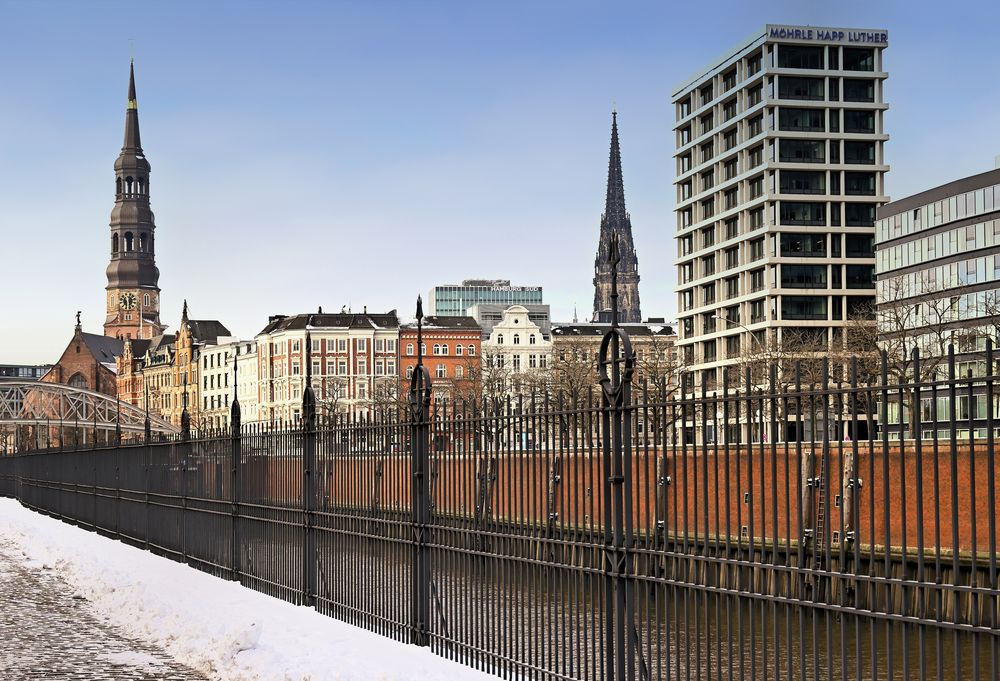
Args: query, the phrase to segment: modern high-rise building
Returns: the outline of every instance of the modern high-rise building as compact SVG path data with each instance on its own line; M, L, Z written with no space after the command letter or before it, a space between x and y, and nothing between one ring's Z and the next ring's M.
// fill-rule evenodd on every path
M428 294L428 316L467 316L469 308L480 303L500 304L505 306L518 305L542 305L542 286L512 286L510 280L490 280L470 279L458 284L435 286Z
M114 166L116 187L115 202L110 221L110 244L111 258L107 270L105 335L117 338L151 339L163 333L159 315L160 304L158 282L159 272L155 264L155 223L149 200L150 184L149 180L150 166L141 146L134 72L134 67L130 66L128 95L123 146Z
M642 320L638 287L639 278L637 258L633 240L630 217L625 207L624 188L616 110L613 114L605 212L602 216L599 241L595 263L595 273L593 281L595 289L592 321L608 323L612 322L611 303L612 266L609 259L612 234L618 235L619 260L617 264L618 320L623 323L638 323Z
M887 75L882 61L888 38L886 31L768 25L675 89L676 181L679 352L695 383L717 386L721 368L780 345L793 337L815 348L843 341L841 329L855 316L871 312L874 294L874 221L877 207L887 201L883 183L886 171L883 86Z

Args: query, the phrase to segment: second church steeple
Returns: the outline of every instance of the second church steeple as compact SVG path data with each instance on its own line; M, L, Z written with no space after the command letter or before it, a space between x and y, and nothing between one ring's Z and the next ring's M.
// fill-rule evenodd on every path
M605 211L602 216L599 243L595 264L595 274L593 282L595 288L593 322L611 322L611 268L608 257L612 234L617 232L619 239L620 261L618 267L619 323L638 323L642 321L638 288L639 279L636 254L632 236L630 217L625 207L624 190L617 123L617 112L613 111L606 203Z

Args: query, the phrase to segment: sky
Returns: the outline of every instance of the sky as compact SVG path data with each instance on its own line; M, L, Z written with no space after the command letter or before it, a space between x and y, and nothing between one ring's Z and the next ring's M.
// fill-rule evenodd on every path
M617 106L626 196L638 256L643 315L672 318L676 309L674 256L672 90L767 23L887 29L887 193L896 199L992 167L1000 149L1000 59L991 30L1000 17L997 3L840 2L598 2L593 0L460 2L370 0L366 2L0 2L0 359L0 363L52 363L67 344L79 309L85 331L101 332L114 184L113 164L122 144L129 57L134 53L143 147L152 167L150 190L156 221L162 321L175 330L186 298L193 319L219 319L236 335L249 338L265 326L268 315L348 307L412 315L417 294L467 278L504 278L516 285L541 285L556 322L591 314L593 265L605 195L611 108Z

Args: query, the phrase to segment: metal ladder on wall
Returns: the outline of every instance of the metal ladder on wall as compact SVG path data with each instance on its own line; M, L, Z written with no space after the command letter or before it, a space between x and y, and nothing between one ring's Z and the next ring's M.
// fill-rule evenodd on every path
M824 545L826 493L826 487L825 482L821 476L817 476L813 481L814 485L817 489L818 497L816 509L816 520L814 529L813 544L813 568L817 570L822 569L823 549Z

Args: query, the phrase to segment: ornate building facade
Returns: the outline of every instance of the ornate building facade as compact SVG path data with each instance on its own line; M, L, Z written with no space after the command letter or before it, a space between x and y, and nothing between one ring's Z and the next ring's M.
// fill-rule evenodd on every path
M618 266L618 298L619 321L623 323L638 323L642 321L638 287L639 279L638 268L629 215L625 208L623 181L617 124L617 113L613 111L611 142L605 211L601 221L599 245L595 261L593 322L611 322L611 282L612 266L609 261L609 248L612 234L618 234L620 259Z
M105 336L121 339L152 339L164 333L159 317L160 293L158 286L159 272L155 264L155 224L149 201L149 182L150 166L141 146L134 76L134 66L130 66L130 75L123 147L114 165L115 175L115 202L110 221L111 258L107 271Z

